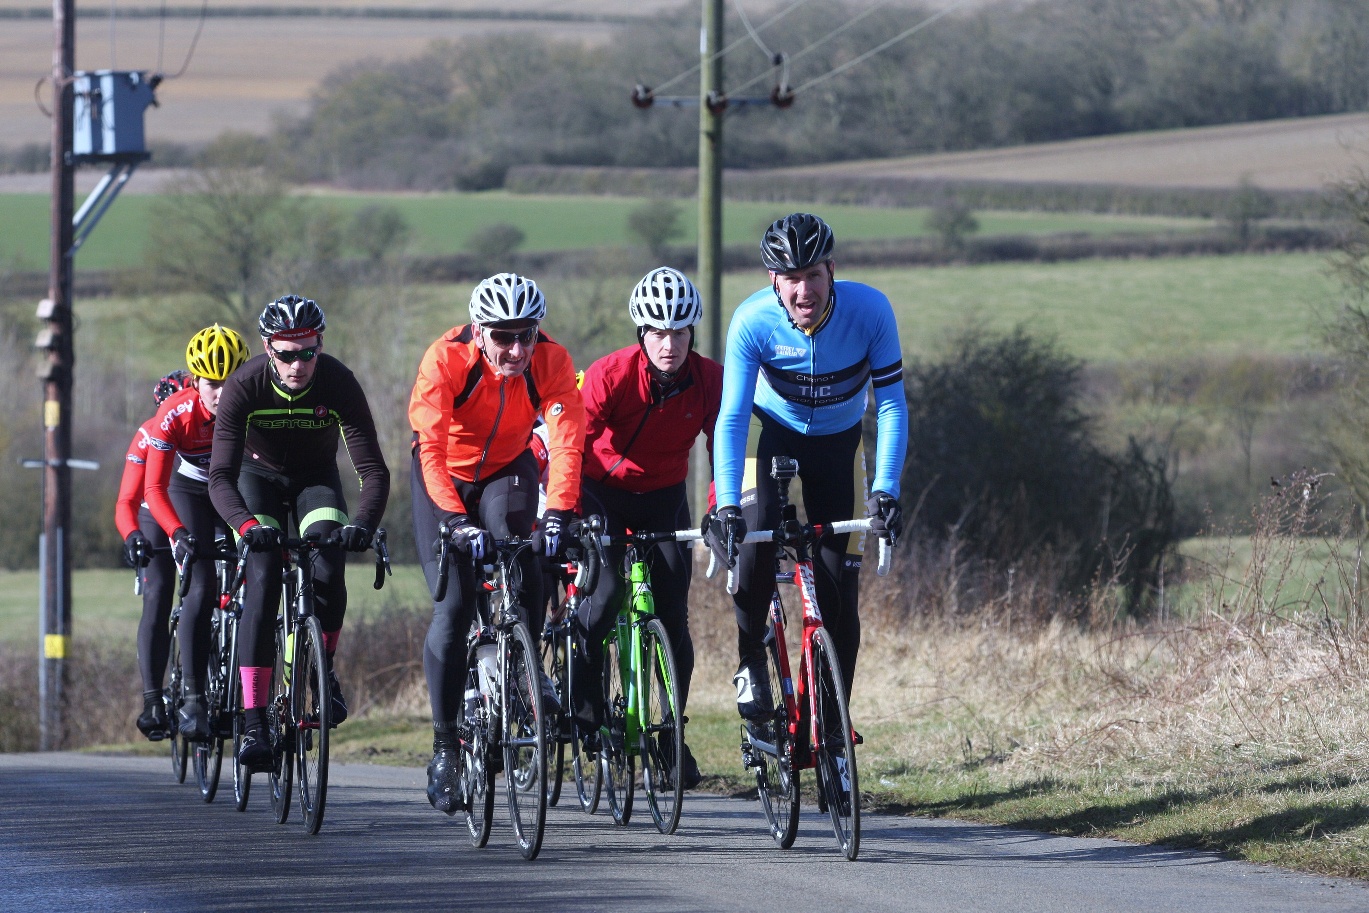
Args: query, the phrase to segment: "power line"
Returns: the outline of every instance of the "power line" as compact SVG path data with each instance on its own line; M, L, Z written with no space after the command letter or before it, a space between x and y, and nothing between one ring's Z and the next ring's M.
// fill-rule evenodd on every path
M968 4L971 0L962 0L935 13L896 36L884 42L875 48L829 71L790 90L790 94L796 94L830 79L870 58ZM885 0L854 17L842 26L790 56L791 61L804 56L849 29L868 16L888 5L889 0ZM764 73L736 87L733 91L742 91L767 78L768 74Z
M962 6L970 0L963 1L936 13L873 49L842 65L791 90L796 94L821 83L865 61L928 26Z
M863 11L821 38L789 56L791 62L799 59L840 35L868 17L888 6L891 0L883 0ZM740 92L766 79L768 74L763 73L736 87L731 91Z
M764 54L773 61L777 56L762 40L756 29L753 28L743 6L740 0L733 0L733 5L746 31Z
M654 91L658 92L666 89L697 72L704 64L719 59L750 39L750 35L737 40L717 52L706 60L702 60L685 71L655 87ZM759 31L764 29L788 15L812 0L797 0L792 5L776 14L761 24L756 30Z

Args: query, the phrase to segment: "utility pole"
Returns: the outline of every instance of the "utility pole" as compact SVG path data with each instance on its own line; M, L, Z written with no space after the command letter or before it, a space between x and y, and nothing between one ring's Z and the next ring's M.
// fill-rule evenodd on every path
M697 270L699 287L705 303L705 328L702 352L720 363L723 357L722 304L721 299L722 271L721 267L723 122L726 104L723 92L723 64L719 52L723 45L723 0L703 0L703 16L700 40L701 61L698 190L699 197Z
M38 317L46 322L36 345L47 352L36 372L44 385L43 533L39 544L42 603L42 633L40 673L40 749L59 750L65 742L66 660L71 636L71 574L68 536L71 508L71 427L74 354L72 308L74 165L69 159L73 129L73 75L75 68L75 0L53 0L55 42L51 75L54 95L51 159L51 242L48 298L39 305Z

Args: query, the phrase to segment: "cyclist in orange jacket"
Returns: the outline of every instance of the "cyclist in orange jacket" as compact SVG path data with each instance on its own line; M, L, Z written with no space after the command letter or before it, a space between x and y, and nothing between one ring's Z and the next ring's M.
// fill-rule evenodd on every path
M569 352L538 329L546 311L545 297L535 282L510 272L483 279L471 294L469 324L454 327L431 345L421 361L408 412L414 435L411 487L416 539L428 583L435 593L439 571L436 549L440 528L446 526L457 552L454 577L441 602L435 602L433 620L425 640L424 663L434 724L434 756L428 767L428 798L435 808L451 815L462 808L458 782L458 749L466 676L466 636L473 618L477 578L473 561L486 555L492 537L529 536L538 525L549 557L558 557L578 500L584 433L584 410ZM537 636L543 625L542 573L536 556L526 552L520 557L522 588L520 603L529 609L528 628ZM535 421L540 414L548 426L549 462L546 510L539 524L537 517L540 471L530 445Z

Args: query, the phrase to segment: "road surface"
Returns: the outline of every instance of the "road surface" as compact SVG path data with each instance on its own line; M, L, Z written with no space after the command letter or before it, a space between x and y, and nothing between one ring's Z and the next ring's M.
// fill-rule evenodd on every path
M1201 854L1094 839L1065 838L941 819L865 816L860 859L853 864L838 856L825 817L805 808L797 842L789 852L776 848L763 831L757 803L700 794L688 795L679 833L668 838L657 833L647 816L619 829L603 811L593 818L563 803L551 810L542 854L529 864L516 852L501 802L488 848L470 848L461 816L449 819L428 807L419 769L355 765L333 767L322 834L307 837L295 809L286 825L275 824L261 776L245 813L236 813L227 776L215 803L203 804L192 782L175 784L167 759L59 753L0 755L0 911L24 911L405 911L490 910L511 911L881 911L1107 913L1111 911L1203 911L1207 913L1308 913L1369 910L1369 887L1359 882L1300 875Z

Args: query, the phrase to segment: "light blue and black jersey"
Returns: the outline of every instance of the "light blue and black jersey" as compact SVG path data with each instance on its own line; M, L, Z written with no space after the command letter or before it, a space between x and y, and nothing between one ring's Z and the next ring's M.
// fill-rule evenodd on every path
M753 405L785 426L806 435L827 435L845 431L860 422L867 407L867 389L873 387L878 422L876 464L872 488L897 496L907 442L907 409L902 387L901 352L893 310L885 294L869 286L849 281L836 281L832 309L811 337L793 325L771 287L755 292L738 307L728 329L721 408L715 432L715 476L718 505L739 504L748 428Z

